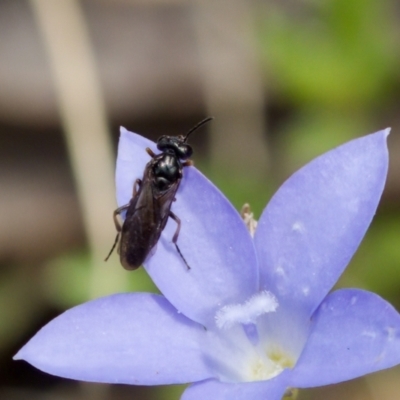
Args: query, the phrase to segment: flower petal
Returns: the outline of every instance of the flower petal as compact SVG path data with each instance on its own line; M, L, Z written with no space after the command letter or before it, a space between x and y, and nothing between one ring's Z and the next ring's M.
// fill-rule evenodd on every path
M188 387L182 395L181 400L202 400L206 399L221 400L277 400L281 400L287 387L287 382L289 371L286 370L278 376L272 379L264 381L249 382L243 383L224 383L214 379L196 383Z
M372 372L391 367L400 363L400 316L391 305L375 294L361 290L351 289L344 289L331 293L317 310L312 319L312 330L306 346L293 372L291 384L297 387L311 387L335 383L355 378Z
M299 314L310 316L337 280L357 248L365 233L375 213L384 186L388 165L388 157L386 141L389 130L385 130L349 142L313 160L287 180L273 197L261 216L255 235L255 243L260 262L261 287L269 290L277 296L280 305L286 306Z
M158 244L156 252L146 263L146 269L157 286L173 305L191 319L210 327L214 325L216 311L225 305L241 303L249 299L258 290L258 272L254 246L251 238L239 214L217 188L195 168L185 168L185 174L177 195L177 200L172 206L172 211L182 220L178 244L191 269L188 270L172 243L172 239L177 226L175 222L170 219Z
M119 294L95 300L68 310L45 326L22 348L14 358L26 360L37 368L51 374L63 377L86 381L145 385L183 383L206 379L212 376L204 362L199 343L205 332L203 328L177 312L163 296L143 293Z
M171 210L181 219L181 227L178 239L178 245L189 265L188 269L171 241L177 229L177 223L170 218L156 247L145 263L146 270L160 290L176 308L190 318L206 326L214 325L214 319L216 311L227 304L244 302L258 290L258 272L254 246L251 238L239 214L217 188L194 167L184 167L184 175ZM126 196L132 196L132 185L136 178L142 177L145 166L141 157L146 154L143 147L150 147L157 153L152 143L129 131L122 131L117 164L117 191L120 205L127 202ZM141 163L139 169L135 164ZM134 158L137 152L139 159Z

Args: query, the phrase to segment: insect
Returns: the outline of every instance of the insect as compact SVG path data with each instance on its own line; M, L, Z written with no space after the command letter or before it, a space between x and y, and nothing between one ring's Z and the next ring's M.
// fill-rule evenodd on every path
M177 251L188 269L190 268L177 243L181 225L180 219L170 209L183 176L183 168L192 165L190 158L193 152L192 148L187 142L189 135L213 118L209 117L196 124L185 136L161 136L157 142L157 147L162 153L156 154L149 148L145 148L151 159L145 167L142 179L136 179L133 188L133 194L129 203L118 208L112 213L117 233L115 241L105 261L109 258L118 242L118 252L120 256L120 261L123 267L128 270L134 270L141 266L158 241L170 217L176 222L177 227L172 239ZM126 210L126 217L121 227L118 216Z

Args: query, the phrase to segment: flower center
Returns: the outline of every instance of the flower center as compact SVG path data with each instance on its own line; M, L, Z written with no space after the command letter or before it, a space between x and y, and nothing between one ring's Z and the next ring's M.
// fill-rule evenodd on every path
M296 362L278 346L270 346L264 353L261 348L250 362L248 371L243 375L244 381L254 381L271 379L279 374L286 368L292 368Z
M268 313L274 314L278 308L278 302L273 294L263 290L241 304L229 304L219 309L215 314L216 330L209 332L209 336L213 343L210 358L221 381L228 382L247 382L271 379L279 374L286 368L292 368L295 363L295 358L291 353L284 350L270 335L267 326Z
M295 363L293 359L289 356L283 352L281 348L277 346L273 346L267 353L268 356L271 361L275 362L276 365L280 365L283 368L292 368Z

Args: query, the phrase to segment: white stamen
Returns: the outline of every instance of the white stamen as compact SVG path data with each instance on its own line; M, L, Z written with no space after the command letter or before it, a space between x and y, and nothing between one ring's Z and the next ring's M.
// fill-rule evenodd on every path
M277 300L273 294L267 291L263 291L253 296L243 304L233 304L227 305L218 310L215 316L216 324L220 329L227 329L238 323L246 324L255 323L257 318L263 314L276 311L279 304Z

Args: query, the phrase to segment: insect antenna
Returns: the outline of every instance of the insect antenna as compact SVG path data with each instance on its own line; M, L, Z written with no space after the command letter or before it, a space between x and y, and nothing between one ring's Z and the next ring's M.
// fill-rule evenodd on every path
M190 134L206 123L212 120L214 118L212 117L207 117L201 121L188 131L186 135L185 134L184 142L186 142Z
M119 232L118 232L114 243L109 253L105 259L104 261L107 261L113 252L118 242L118 241L120 234Z

